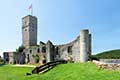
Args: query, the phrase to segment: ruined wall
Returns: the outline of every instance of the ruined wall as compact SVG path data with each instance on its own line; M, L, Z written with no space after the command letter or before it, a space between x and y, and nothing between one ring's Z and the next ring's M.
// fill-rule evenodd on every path
M59 49L60 60L61 59L68 60L72 61L79 62L80 50L79 46L80 48L79 43L80 45L79 41L80 43L79 39L79 35L75 40L67 44L60 45L56 45Z
M41 64L46 63L46 44L44 42L40 41L40 43L39 47L40 51L39 50L40 54L40 62Z
M120 65L119 62L120 62L120 59L106 59L106 60L105 59L101 61L95 61L95 60L91 61L96 64L96 65L99 69L107 69L107 70L120 70ZM106 62L106 61L111 61L112 60L113 62L110 63L109 62ZM116 60L118 63L116 63ZM115 63L114 62L115 61ZM105 62L104 61L105 61Z
M60 56L60 59L68 60L76 62L85 62L89 60L89 56L90 56L92 51L91 50L91 34L88 33L90 32L86 29L80 31L80 36L79 36L73 41L67 44L59 45L55 45L60 49L58 51L60 52L58 52Z
M24 50L24 51L26 55L26 61L25 59L26 63L34 64L35 62L34 57L32 56L39 55L40 58L39 47L40 46L31 46L27 48Z
M48 41L46 45L46 62L49 62L54 61L55 57L55 47L52 43L51 41Z
M3 55L3 57L6 63L10 64L14 64L15 60L15 52L4 52Z

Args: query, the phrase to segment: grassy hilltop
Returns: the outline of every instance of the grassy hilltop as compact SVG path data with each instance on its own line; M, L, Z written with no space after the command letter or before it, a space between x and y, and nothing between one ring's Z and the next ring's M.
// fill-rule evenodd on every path
M120 80L120 71L115 71L99 70L96 66L96 65L90 62L88 63L78 63L72 64L74 63L63 64L59 65L48 72L44 74L40 74L36 75L26 76L26 72L30 72L33 68L23 67L15 67L7 65L5 66L0 66L0 80Z

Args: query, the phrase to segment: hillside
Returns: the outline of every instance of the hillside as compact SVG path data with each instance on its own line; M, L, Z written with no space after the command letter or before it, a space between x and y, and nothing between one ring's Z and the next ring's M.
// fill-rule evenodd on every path
M120 72L114 71L100 70L94 65L96 64L90 63L75 63L77 64L69 63L71 64L66 64L57 66L57 67L45 74L41 75L41 80L116 80L120 79Z
M100 59L120 59L120 48L119 50L115 50L107 51L100 53L94 56L97 58Z

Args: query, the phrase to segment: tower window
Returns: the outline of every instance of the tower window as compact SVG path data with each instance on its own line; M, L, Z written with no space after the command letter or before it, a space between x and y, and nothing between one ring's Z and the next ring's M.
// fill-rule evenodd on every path
M27 31L27 29L24 30Z
M39 47L37 50L38 54L40 51Z
M32 53L32 50L30 50L30 53Z
M68 53L72 53L72 46L69 46L67 50Z
M46 47L42 47L42 52L45 53L46 51Z

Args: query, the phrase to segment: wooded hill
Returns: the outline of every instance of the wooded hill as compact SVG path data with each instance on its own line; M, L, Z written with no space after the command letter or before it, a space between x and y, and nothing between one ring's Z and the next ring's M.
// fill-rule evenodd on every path
M118 50L113 50L107 51L100 53L99 53L93 56L99 59L120 59L120 49L116 49Z

